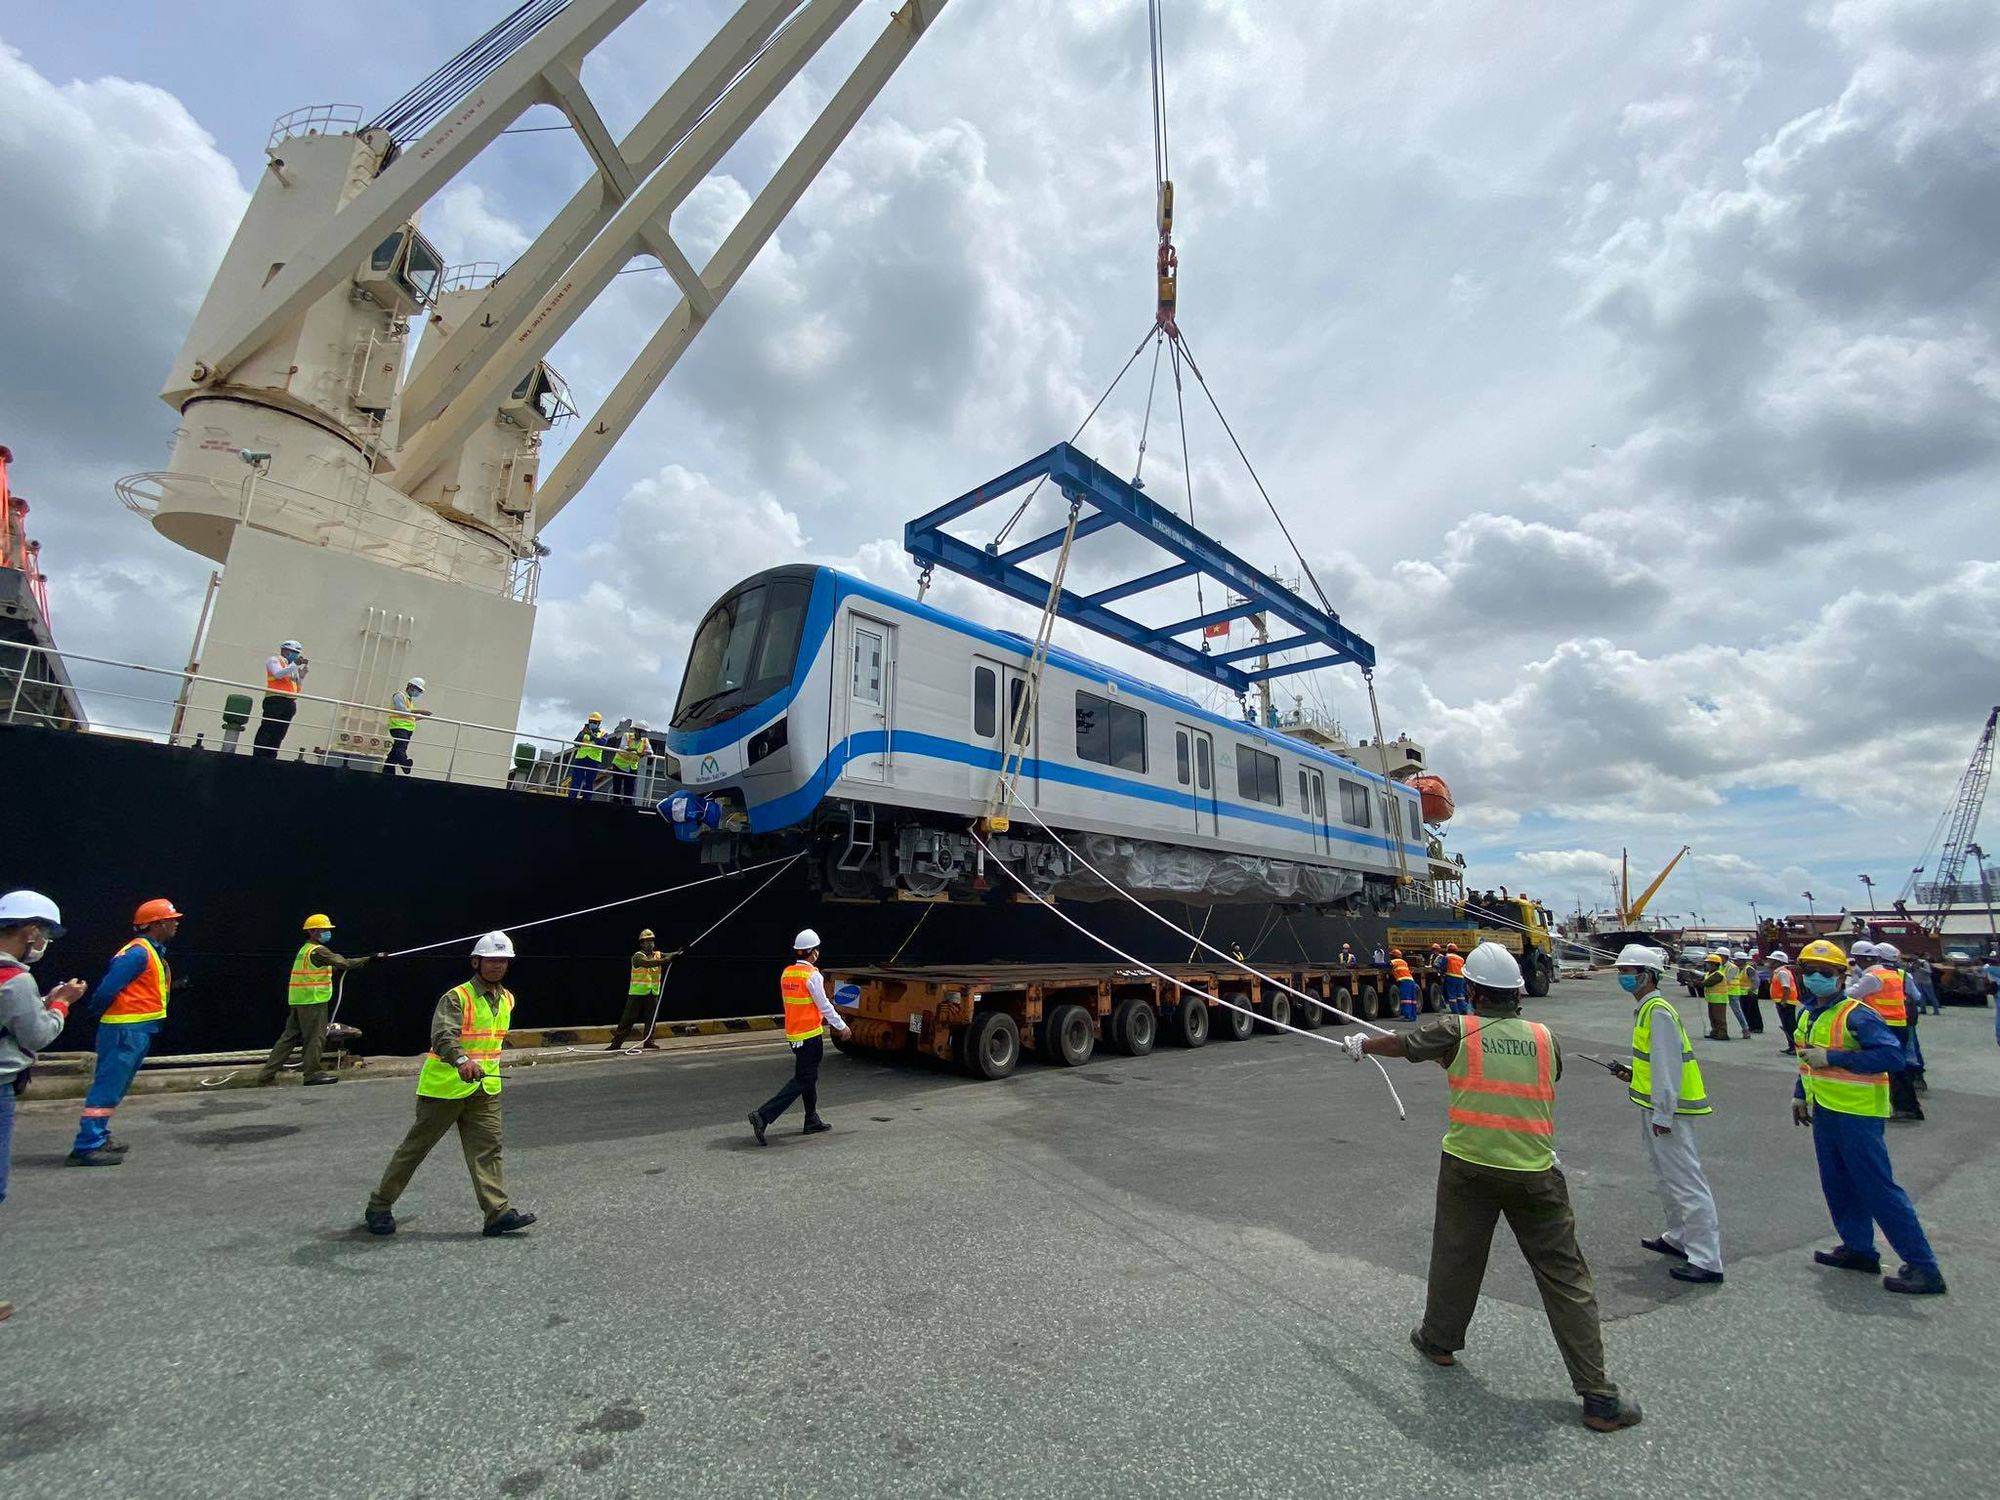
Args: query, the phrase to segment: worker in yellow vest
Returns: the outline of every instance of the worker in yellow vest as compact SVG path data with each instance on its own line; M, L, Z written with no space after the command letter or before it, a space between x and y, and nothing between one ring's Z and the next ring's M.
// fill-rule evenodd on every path
M1854 944L1850 953L1867 961L1847 994L1872 1008L1894 1036L1901 1055L1899 1065L1890 1071L1891 1122L1898 1123L1921 1123L1926 1116L1917 1098L1911 1067L1911 1033L1914 1023L1910 1015L1910 1005L1899 963L1901 953L1893 944L1862 941Z
M106 1005L97 1026L95 1068L68 1163L77 1166L115 1166L121 1164L128 1147L110 1136L110 1119L129 1089L167 1015L172 983L166 945L176 936L183 914L168 899L156 898L140 903L133 916L134 936L114 956L91 1000Z
M644 1021L645 1033L640 1050L660 1050L653 1038L653 1022L656 1018L665 969L677 954L664 954L656 947L656 936L652 929L644 928L638 936L639 947L630 957L628 967L628 992L624 1008L607 1051L622 1050L627 1036Z
M1898 1273L1882 1280L1887 1291L1918 1295L1943 1294L1947 1286L1909 1196L1895 1180L1886 1148L1885 1123L1890 1115L1890 1076L1901 1063L1901 1050L1890 1028L1866 1003L1842 994L1848 959L1836 943L1816 939L1802 950L1799 962L1806 1003L1794 1033L1801 1060L1792 1106L1794 1124L1812 1128L1822 1190L1841 1243L1834 1251L1815 1251L1815 1263L1873 1274L1881 1270L1874 1230L1878 1224L1903 1261Z
M387 720L387 727L392 743L381 770L384 774L395 775L399 767L405 775L413 773L413 764L409 756L409 748L420 719L432 716L432 711L417 706L417 701L426 690L425 680L419 676L411 676L404 688L393 693Z
M287 987L288 1015L286 1025L258 1074L259 1085L273 1084L295 1045L302 1047L302 1082L309 1087L337 1083L338 1076L322 1067L322 1055L333 994L335 973L359 969L371 961L371 956L344 957L329 947L335 925L325 913L315 913L307 917L303 925L305 941L292 960Z
M1709 1018L1708 1040L1730 1041L1728 1025L1730 999L1732 990L1726 953L1715 951L1706 956L1701 986Z
M817 1115L817 1077L823 1052L823 1033L828 1024L844 1037L850 1029L828 1000L819 968L820 938L813 929L804 929L794 939L794 959L781 974L780 985L786 1039L794 1055L794 1076L768 1101L748 1116L758 1145L767 1145L766 1130L798 1099L803 1099L806 1118L802 1134L821 1133L832 1127Z
M1409 1335L1414 1348L1434 1365L1454 1365L1474 1313L1497 1222L1504 1214L1541 1290L1546 1314L1573 1385L1583 1400L1582 1421L1594 1431L1609 1432L1640 1423L1641 1409L1622 1397L1604 1369L1600 1316L1589 1269L1577 1242L1574 1213L1554 1150L1554 1088L1561 1071L1561 1054L1549 1028L1518 1016L1524 983L1516 959L1496 942L1481 942L1466 957L1473 1015L1438 1014L1405 1033L1347 1037L1342 1044L1351 1056L1393 1056L1442 1065L1449 1079L1449 1119L1439 1171L1425 1320Z
M602 713L592 711L575 737L570 769L570 783L567 795L570 799L593 800L595 786L602 764L604 746L610 738L603 729Z
M1641 1110L1642 1135L1667 1223L1662 1235L1641 1241L1642 1247L1680 1262L1669 1269L1673 1278L1700 1285L1724 1281L1717 1206L1697 1153L1694 1119L1712 1113L1698 1063L1681 1019L1659 984L1669 967L1666 952L1640 944L1626 944L1615 960L1619 985L1637 1001L1629 1064L1612 1068L1628 1085L1628 1098Z
M502 984L515 952L508 934L496 930L479 938L472 949L473 977L440 997L431 1024L431 1048L419 1076L415 1120L391 1159L365 1210L365 1226L372 1235L391 1235L398 1225L391 1211L418 1167L443 1136L456 1126L484 1220L482 1234L491 1238L521 1230L536 1221L535 1214L511 1206L502 1181L501 1057L515 999Z
M610 801L627 806L633 802L638 774L645 758L650 752L650 742L647 722L640 720L632 723L622 733L610 737L615 745L613 752Z

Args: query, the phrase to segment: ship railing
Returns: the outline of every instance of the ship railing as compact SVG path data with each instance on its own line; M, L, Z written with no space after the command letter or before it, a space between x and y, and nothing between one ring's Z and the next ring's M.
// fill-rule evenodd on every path
M18 641L0 641L0 723L69 732L86 729L66 715L52 711L38 687L61 671L88 708L90 732L220 754L251 754L262 719L263 685L181 668L166 668ZM434 714L419 720L408 751L414 778L560 796L569 790L575 745L571 740ZM277 756L336 768L382 771L394 742L387 731L389 704L302 692L289 695L296 713ZM675 788L657 749L648 751L631 777L628 801L646 810ZM605 744L594 787L595 800L608 800L621 785L613 776L613 745Z

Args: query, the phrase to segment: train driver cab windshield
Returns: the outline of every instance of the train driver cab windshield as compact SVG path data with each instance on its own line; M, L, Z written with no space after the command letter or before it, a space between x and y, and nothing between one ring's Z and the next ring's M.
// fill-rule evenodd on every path
M749 708L783 688L791 681L813 584L811 569L800 569L795 576L758 575L713 606L695 634L671 727L682 731L706 727Z

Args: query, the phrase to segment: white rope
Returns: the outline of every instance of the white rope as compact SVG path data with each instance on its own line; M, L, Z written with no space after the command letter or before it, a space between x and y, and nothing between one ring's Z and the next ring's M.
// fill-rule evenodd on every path
M684 956L753 901L807 851L801 849L785 861L736 906L668 958L662 970L652 1015L639 1044L621 1049L624 1055L638 1055L652 1040L663 1004L664 992L675 957Z
M1032 899L1094 943L1136 967L1196 997L1205 1004L1211 1000L1236 1013L1246 1015L1275 1029L1293 1033L1323 1044L1346 1050L1340 1041L1257 1014L1254 1010L1235 1004L1220 996L1211 996L1124 951L1077 922L1032 888L1024 878L1011 869L975 831L971 837L1002 871ZM1386 1070L1378 1058L1368 1055L1388 1087L1401 1119L1407 1120L1407 1112ZM1231 967L1246 967L1231 959Z

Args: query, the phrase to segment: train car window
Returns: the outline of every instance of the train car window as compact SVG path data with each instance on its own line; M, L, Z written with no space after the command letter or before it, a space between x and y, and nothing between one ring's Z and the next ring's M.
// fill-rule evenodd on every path
M1324 824L1327 816L1327 810L1324 794L1323 779L1316 777L1312 784L1312 814Z
M1370 796L1365 786L1345 780L1339 780L1339 793L1343 820L1352 826L1371 827Z
M1197 787L1205 791L1210 789L1212 784L1212 770L1210 741L1204 737L1196 742Z
M857 624L853 631L853 666L852 695L855 700L879 707L883 700L884 637L881 631L865 628Z
M1299 793L1299 802L1302 812L1310 813L1310 785L1307 771L1302 767L1298 772Z
M1176 731L1176 766L1178 783L1186 785L1191 781L1191 762L1189 736L1185 731Z
M1024 747L1033 743L1032 713L1024 706L1024 700L1028 695L1025 679L1017 677L1009 681L1008 732L1011 738L1016 732L1015 725L1021 725L1020 742Z
M990 740L997 732L997 681L995 673L987 667L976 667L974 679L973 730L977 738Z
M1089 693L1077 692L1075 699L1076 751L1080 760L1141 773L1146 771L1145 713Z
M1279 757L1239 744L1237 761L1239 793L1243 798L1282 807L1282 784Z
M768 586L768 601L750 683L752 690L768 687L772 690L791 679L810 596L810 585L801 581L779 581Z

